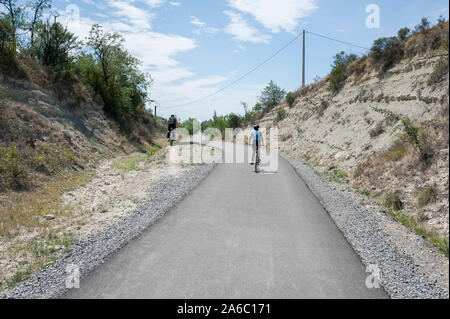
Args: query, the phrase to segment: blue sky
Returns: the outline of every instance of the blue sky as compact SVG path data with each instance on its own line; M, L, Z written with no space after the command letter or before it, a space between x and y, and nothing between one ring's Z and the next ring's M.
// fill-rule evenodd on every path
M296 90L301 84L301 40L297 41L264 66L232 87L207 100L184 107L170 108L207 96L228 84L267 58L293 38L303 29L367 47L377 38L396 34L399 28L406 26L412 28L418 23L421 17L427 17L435 23L440 14L448 19L448 2L443 0L387 0L379 1L347 0L343 1L327 0L109 0L54 0L54 6L62 15L61 19L70 17L69 28L82 39L86 37L93 22L102 24L106 29L119 32L124 36L129 51L143 61L143 69L151 74L154 80L151 90L151 96L160 103L160 114L167 116L174 113L182 119L193 117L203 120L209 119L215 109L220 115L232 112L243 114L242 100L254 106L260 91L272 79L287 91ZM308 35L307 41L307 58L306 79L309 84L317 76L322 77L329 73L333 55L340 51L362 54L363 50ZM366 7L370 4L376 4L380 10L380 28L366 28Z

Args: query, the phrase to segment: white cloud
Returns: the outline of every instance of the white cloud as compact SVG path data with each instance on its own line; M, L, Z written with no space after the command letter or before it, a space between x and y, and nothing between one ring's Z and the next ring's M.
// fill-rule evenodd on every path
M208 25L195 16L191 16L190 18L191 18L190 24L194 25L196 27L193 31L194 34L198 36L199 36L203 33L210 35L215 34L220 31L218 28L206 26Z
M80 19L80 15L76 13L76 19L71 18L69 27L81 40L87 37L92 24L97 23L101 24L105 31L119 32L125 39L124 45L127 50L142 61L142 70L151 74L154 81L149 91L152 98L160 101L163 113L164 107L194 100L217 91L220 85L229 79L229 75L208 75L200 77L195 73L196 70L178 60L179 55L196 49L197 45L195 39L174 34L167 34L151 31L151 23L156 15L151 11L133 6L139 1L108 0L106 10L102 11L101 16L93 14L91 19L84 18ZM208 117L212 114L210 101L219 106L218 110L227 106L231 99L231 95L220 95L211 100L205 101L205 104L195 105L191 108L187 108L181 113L183 117L191 116ZM200 29L202 33L215 33L218 29L210 27L199 19L191 19L197 22L192 25ZM61 19L70 17L69 12L62 12ZM108 15L107 20L103 14ZM152 4L157 6L157 1Z
M131 33L125 35L125 45L129 51L143 61L143 65L146 71L150 72L157 83L167 83L184 78L191 77L195 75L189 68L183 66L174 58L178 54L192 50L197 47L195 40L177 35L165 34L154 32L144 32L140 33Z
M227 0L230 6L240 11L251 15L266 28L275 33L284 30L288 32L294 32L298 25L300 19L311 15L314 11L318 9L317 0L279 0L275 1L271 0Z
M223 11L230 19L230 23L225 27L225 32L234 35L234 40L239 41L255 43L269 43L271 36L269 35L262 34L255 28L249 25L244 19L241 14L233 12L227 11Z
M142 0L140 1L154 8L159 7L163 4L164 4L166 0ZM132 0L131 2L133 2Z
M196 26L200 26L199 27L206 25L204 24L207 24L201 21L195 16L191 16L191 20L190 23Z
M110 1L109 6L117 10L112 14L122 19L124 23L129 25L136 31L147 30L151 30L151 21L155 15L150 12L136 7L124 1Z
M175 7L181 6L183 4L179 2L169 2L170 4L171 5Z
M240 45L238 45L236 49L232 51L235 53L246 52L247 50L248 49L244 46Z

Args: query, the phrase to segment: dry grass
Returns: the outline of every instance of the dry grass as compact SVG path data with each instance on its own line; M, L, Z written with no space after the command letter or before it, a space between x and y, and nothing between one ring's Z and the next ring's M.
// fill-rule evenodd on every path
M34 273L48 266L59 257L70 250L72 234L64 231L72 222L73 207L63 205L62 194L88 182L91 176L85 171L80 172L68 171L54 177L44 185L31 191L16 192L12 191L0 195L0 242L5 251L0 251L2 262L9 260L9 268L15 271L14 275L3 274L0 268L0 288L12 288L29 278ZM56 220L47 220L42 217L46 215L53 215ZM76 222L82 223L82 219Z
M432 202L437 200L439 192L436 185L432 185L434 186L429 186L422 188L418 191L417 198L416 196L418 205L423 207L424 206Z
M416 33L409 37L404 44L405 48L405 53L407 57L411 57L418 54L422 54L430 52L444 50L448 50L448 42L449 22L445 22L432 28L425 33Z
M400 194L399 190L394 192L389 192L385 194L384 195L382 201L383 206L384 206L397 212L397 211L401 211L403 209L404 205L401 199L400 198Z
M11 191L0 196L0 237L12 238L18 235L23 231L30 231L41 230L46 227L46 222L40 217L50 214L56 217L72 209L69 207L61 207L61 197L63 193L84 184L90 180L91 175L84 171L79 172L69 172L59 175L51 181L47 181L46 185L42 186L31 191Z
M378 122L375 128L370 131L369 134L372 138L374 138L379 136L385 132L384 126L383 122Z
M422 236L426 240L439 249L444 255L449 256L449 239L438 234L432 227L428 226L414 217L402 211L395 211L391 209L388 209L388 213L397 221L418 235Z
M161 149L159 146L153 145L155 146L150 147L146 153L129 155L130 156L125 156L113 162L112 167L120 170L123 172L138 171L142 170L140 164L148 162L152 157L156 153Z

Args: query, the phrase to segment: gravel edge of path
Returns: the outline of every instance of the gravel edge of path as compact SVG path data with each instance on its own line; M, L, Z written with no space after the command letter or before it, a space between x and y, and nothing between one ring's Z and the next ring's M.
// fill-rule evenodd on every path
M188 171L178 178L166 178L158 183L153 189L149 198L139 205L133 214L107 228L103 231L73 244L71 252L66 254L56 261L49 267L34 275L19 286L3 295L0 295L0 299L43 299L56 298L66 292L65 281L67 276L65 267L70 264L79 266L80 278L84 277L107 260L107 258L138 236L150 226L172 209L176 205L205 178L216 165L212 164L206 164Z
M420 272L417 264L390 240L388 235L378 226L378 222L375 217L363 207L355 203L350 197L343 194L328 182L319 176L310 168L297 159L282 153L281 156L288 161L318 199L352 247L365 266L376 265L380 268L380 283L392 299L449 299L449 291L437 285Z

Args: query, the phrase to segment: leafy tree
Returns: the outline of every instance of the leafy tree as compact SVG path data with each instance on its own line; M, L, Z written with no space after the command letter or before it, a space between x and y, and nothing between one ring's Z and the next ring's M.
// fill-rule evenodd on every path
M145 112L145 105L149 100L148 89L152 81L150 76L140 71L141 62L129 54L123 47L124 39L117 33L104 32L101 26L97 25L92 25L88 39L88 44L93 50L93 55L83 55L78 63L78 71L83 77L94 89L101 98L105 111L111 114L120 123L122 128L126 131L131 131L138 117Z
M24 21L24 17L23 10L18 4L18 0L0 0L0 4L7 10L5 14L2 13L2 19L8 20L10 25L11 39L11 48L12 54L16 55L17 41L17 31L22 25Z
M398 32L398 39L401 41L407 40L406 39L410 33L410 29L406 27L401 29Z
M29 7L32 11L32 15L31 20L28 25L28 28L30 32L30 45L31 49L34 46L36 30L37 30L39 22L41 21L42 16L45 9L51 8L51 6L52 0L33 0L35 1L31 1L28 5Z
M431 26L431 24L428 18L424 17L425 18L422 18L420 23L415 27L415 31L419 33L427 33Z
M4 17L0 17L0 56L12 56L14 51L13 50L12 26L9 20L10 19L5 19Z
M260 103L256 103L253 109L254 112L259 112L263 109L261 104Z
M180 127L184 128L188 131L190 135L192 135L197 132L194 132L194 123L198 123L197 124L200 128L200 124L198 120L193 118L190 118L180 124Z
M239 115L232 113L230 113L227 118L228 127L231 128L237 128L241 127L242 121L241 117Z
M103 75L103 80L107 83L112 75L114 66L113 60L117 60L117 53L122 50L124 39L118 33L104 32L101 26L95 23L91 28L88 39L87 45L91 47L94 51L94 54L97 58L100 63L102 69Z
M271 80L267 86L266 86L262 92L260 97L259 98L259 103L265 108L270 108L275 106L281 103L283 100L285 96L286 92L278 86L275 82Z
M38 37L35 43L34 52L43 65L55 67L64 67L74 60L73 52L75 52L79 47L79 43L76 36L61 25L63 24L56 22L56 16L51 24L50 17L45 24L41 24L37 30Z

